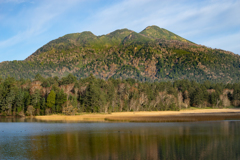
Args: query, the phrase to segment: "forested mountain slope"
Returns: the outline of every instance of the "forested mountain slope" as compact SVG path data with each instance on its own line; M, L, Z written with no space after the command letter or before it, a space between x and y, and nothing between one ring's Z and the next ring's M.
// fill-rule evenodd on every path
M88 77L91 73L95 76L102 79L117 78L133 78L142 81L172 81L182 79L196 80L198 83L207 80L214 82L232 83L239 81L240 69L240 56L224 50L208 48L204 46L195 44L165 29L154 26L150 26L139 33L126 29L117 30L106 35L97 36L90 32L75 33L66 35L48 43L39 49L24 61L18 61L4 62L0 63L0 73L1 77L13 76L18 79L23 78L28 78L32 79L38 73L45 77L50 76L55 76L62 77L71 73L79 78Z

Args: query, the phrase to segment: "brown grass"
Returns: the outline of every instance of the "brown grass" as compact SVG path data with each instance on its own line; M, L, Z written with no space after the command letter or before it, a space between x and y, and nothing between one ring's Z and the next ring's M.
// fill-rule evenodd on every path
M105 121L117 121L138 122L176 122L197 121L222 120L227 119L240 119L240 109L196 109L194 110L170 111L155 111L127 112L117 112L109 114L93 113L89 113L91 114L86 113L81 115L70 116L62 115L38 116L34 117L39 120L50 121Z

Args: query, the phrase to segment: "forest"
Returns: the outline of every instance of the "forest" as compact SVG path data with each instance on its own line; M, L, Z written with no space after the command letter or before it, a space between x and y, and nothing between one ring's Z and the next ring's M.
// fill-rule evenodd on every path
M73 115L85 112L90 112L106 113L128 111L155 111L178 110L191 107L203 108L208 107L212 108L235 107L239 107L240 103L240 83L230 83L226 84L222 83L214 83L207 81L201 83L191 80L180 80L164 82L141 82L131 78L125 79L116 79L110 78L105 80L94 77L91 73L90 77L78 79L72 74L69 75L60 79L57 76L45 78L38 73L33 80L27 79L22 79L18 80L12 77L0 78L0 116L7 116L14 115L21 116L59 114Z
M193 43L166 30L155 26L151 26L139 33L126 29L117 30L106 35L96 36L90 32L86 32L69 34L51 41L40 48L26 59L22 61L8 61L0 63L0 75L4 78L11 76L18 80L22 78L34 80L35 75L38 73L45 77L52 77L57 76L61 78L66 76L71 73L78 78L85 78L89 77L91 73L97 78L107 80L111 77L115 79L121 78L124 79L132 78L142 82L156 82L169 81L173 82L178 80L185 79L193 80L199 83L202 83L207 80L214 83L238 83L240 75L240 56L231 52L219 49L215 49Z

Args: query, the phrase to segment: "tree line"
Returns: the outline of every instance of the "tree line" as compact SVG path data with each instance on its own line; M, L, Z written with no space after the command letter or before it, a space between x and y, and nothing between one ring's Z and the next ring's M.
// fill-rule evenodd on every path
M62 114L73 115L82 112L102 112L106 113L126 111L152 111L179 110L184 108L195 107L199 108L208 107L212 108L235 107L240 106L240 83L229 84L219 83L213 83L209 81L198 83L196 81L184 80L179 80L172 82L141 82L131 78L125 79L115 79L111 78L107 80L99 79L91 75L89 77L81 79L77 79L74 75L70 74L67 76L60 79L57 77L52 77L44 78L38 73L33 80L27 79L16 80L14 77L0 78L0 113L2 116L13 115L25 116L26 115L44 115L61 113Z

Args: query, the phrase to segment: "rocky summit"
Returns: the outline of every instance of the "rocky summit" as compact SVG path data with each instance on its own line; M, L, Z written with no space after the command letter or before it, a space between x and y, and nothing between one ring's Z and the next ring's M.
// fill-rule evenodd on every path
M80 79L81 78L87 77L91 74L99 78L105 79L114 78L120 78L124 79L131 78L144 82L165 81L174 81L180 79L185 79L194 80L198 82L202 82L207 80L213 82L233 83L239 81L240 73L240 56L228 51L209 48L205 46L196 44L177 35L165 29L154 26L149 26L139 33L126 29L117 30L106 35L97 36L88 31L77 33L69 34L51 41L40 48L26 59L22 61L9 61L0 63L0 76L3 78L10 76L18 79L23 78L28 78L33 79L37 73L45 77L51 76L52 77L56 76L61 77L65 76L71 73Z

